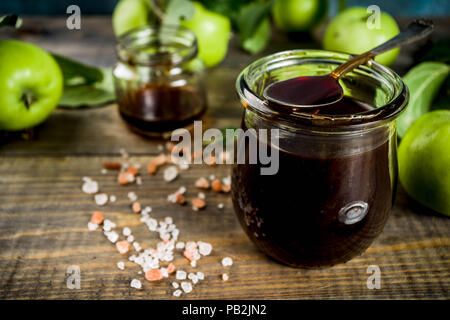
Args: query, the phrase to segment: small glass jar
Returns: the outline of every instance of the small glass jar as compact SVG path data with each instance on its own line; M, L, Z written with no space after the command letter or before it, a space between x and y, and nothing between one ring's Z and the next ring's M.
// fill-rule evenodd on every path
M198 49L195 34L186 28L170 26L144 26L130 31L119 37L117 48L118 61L113 70L113 76L120 115L129 125L132 130L145 135L156 136L190 124L204 114L207 105L200 59L196 59Z
M278 171L272 175L263 175L260 170L263 164L234 164L232 174L232 195L235 211L243 228L251 240L265 253L276 260L294 267L314 268L328 266L347 261L365 251L381 232L386 222L393 203L397 180L397 155L395 119L408 104L408 90L400 77L391 70L373 61L343 76L340 81L345 93L344 105L370 107L348 114L301 112L288 114L276 112L262 97L263 90L271 83L299 76L326 75L350 57L346 54L317 50L294 50L271 55L256 61L242 71L236 82L237 91L244 109L242 129L278 129L278 144L268 146L279 153ZM245 150L247 160L249 150L248 145Z

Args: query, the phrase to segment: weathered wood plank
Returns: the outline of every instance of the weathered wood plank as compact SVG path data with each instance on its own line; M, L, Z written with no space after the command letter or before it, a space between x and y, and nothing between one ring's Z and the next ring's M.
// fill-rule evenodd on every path
M188 205L183 207L168 203L165 197L182 185L188 188L187 197L192 198L198 191L193 185L196 178L213 174L219 177L229 174L229 168L222 166L213 167L193 166L188 171L182 171L179 179L170 183L163 182L161 171L154 177L143 174L143 185L118 186L114 173L100 174L101 162L115 158L86 156L70 157L40 157L36 161L26 157L0 158L0 298L41 298L114 299L121 298L144 299L171 299L173 277L157 283L148 283L138 273L139 267L126 261L126 270L120 271L116 266L117 261L126 260L116 252L114 247L99 231L89 232L86 225L93 211L99 209L92 197L81 192L81 176L89 176L99 182L102 191L117 196L117 202L101 208L106 217L116 222L119 230L127 225L144 248L155 246L157 235L149 232L139 220L139 215L131 213L127 192L135 190L141 204L153 206L152 216L159 218L172 216L180 231L180 240L202 240L214 244L213 254L201 260L195 269L189 267L186 259L178 252L174 262L183 269L202 271L208 276L185 298L192 299L214 298L237 299L271 298L276 299L323 298L437 298L448 299L450 286L450 233L450 220L427 211L410 203L401 190L398 195L398 199L384 232L364 254L345 264L322 270L300 270L286 267L272 261L259 252L247 238L237 222L228 195L206 192L208 206L204 211L194 212ZM65 270L70 265L79 265L82 273L81 290L67 290ZM367 267L374 264L379 265L382 273L382 289L370 290L366 288ZM223 256L232 256L235 262L230 269L223 268L219 262ZM132 290L129 285L132 278L143 280L144 290ZM150 158L146 156L135 156L135 161L146 165ZM220 278L223 272L229 273L231 279L224 283ZM223 211L216 208L218 202L226 203Z

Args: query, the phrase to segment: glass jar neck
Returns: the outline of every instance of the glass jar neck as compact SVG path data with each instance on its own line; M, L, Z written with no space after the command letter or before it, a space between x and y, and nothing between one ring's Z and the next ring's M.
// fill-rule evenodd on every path
M159 26L155 25L150 25L134 29L126 33L118 38L117 52L119 60L130 65L155 66L167 66L174 67L188 62L195 58L198 51L197 40L195 34L191 31L183 27L166 25Z
M319 50L293 50L277 53L257 60L241 72L236 83L236 88L242 103L246 109L257 117L274 123L283 128L294 130L312 130L316 132L333 133L357 131L369 129L384 125L394 120L406 107L408 100L408 91L406 86L398 75L390 69L372 61L366 66L361 66L343 77L344 95L347 91L350 97L372 104L374 108L368 111L354 114L325 115L309 113L282 114L271 108L267 102L262 96L262 92L270 83L300 76L313 76L327 74L349 58L348 54ZM369 96L371 101L365 101L360 97Z

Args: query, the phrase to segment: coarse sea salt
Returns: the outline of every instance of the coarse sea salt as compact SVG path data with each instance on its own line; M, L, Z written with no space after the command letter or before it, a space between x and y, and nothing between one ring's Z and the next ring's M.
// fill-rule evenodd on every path
M100 225L90 222L88 224L88 230L93 231L95 231L99 226Z
M181 286L182 290L186 293L190 293L192 290L192 284L190 282L184 281L182 283L181 281Z
M117 267L121 270L124 270L125 267L124 262L120 261L117 263Z
M122 232L124 236L128 236L131 235L131 229L127 227L125 227Z
M177 270L176 273L176 279L179 280L185 280L187 275L185 271L181 270Z
M202 241L198 241L197 244L198 244L199 252L201 255L205 256L209 255L212 251L212 245L208 243Z
M182 290L178 289L174 291L173 294L175 297L180 297L182 293Z
M142 284L140 280L136 279L134 279L130 282L132 283L130 284L132 288L140 289L142 288Z
M83 184L82 187L82 191L87 194L94 194L98 192L99 191L99 187L97 182L89 179L88 177Z
M94 197L95 203L100 206L101 206L105 205L108 201L108 195L104 193L99 193L101 194L96 194Z
M178 175L178 172L177 167L173 166L170 166L164 170L164 174L163 176L164 180L168 182L172 181L176 179Z
M233 260L230 257L226 257L222 259L222 262L221 262L224 267L230 266L233 264Z

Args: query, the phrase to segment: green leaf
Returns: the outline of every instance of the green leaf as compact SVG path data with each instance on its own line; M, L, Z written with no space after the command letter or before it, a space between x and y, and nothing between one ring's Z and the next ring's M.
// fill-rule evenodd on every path
M403 79L410 92L409 105L405 111L397 120L398 133L401 138L413 122L421 116L429 111L434 98L442 84L450 72L450 67L444 63L436 62L423 62L413 68L405 75Z
M260 24L253 34L248 38L243 40L241 44L242 48L252 54L256 54L260 52L265 49L270 39L271 33L271 27L270 20L267 16Z
M109 67L108 69L101 69L102 77L103 80L91 84L87 84L72 86L65 86L63 94L58 107L67 108L90 107L103 105L115 101L115 96L112 75L112 71Z
M22 24L22 19L17 16L19 15L12 14L11 15L7 15L3 16L0 17L0 28L2 27L11 26L9 27L19 28Z
M60 67L63 74L64 80L64 85L70 85L91 84L103 80L103 73L99 68L86 65L66 57L56 54L51 54L55 59Z
M195 6L191 1L187 0L171 0L168 4L164 15L163 24L178 25L181 19L186 20L191 19L194 14L195 10Z
M246 5L242 6L237 14L234 19L242 43L247 39L251 37L255 32L264 19L270 14L270 10L274 2L275 1L271 1L259 2L252 2Z

